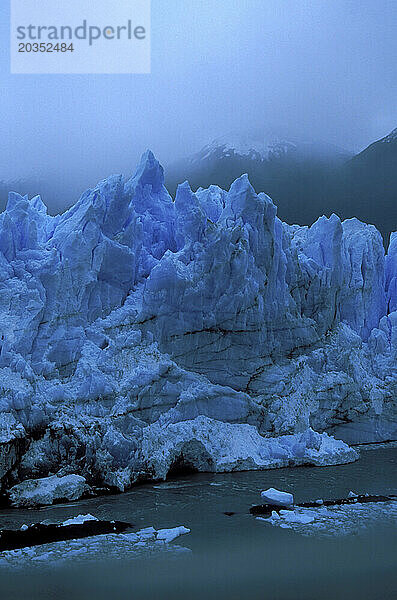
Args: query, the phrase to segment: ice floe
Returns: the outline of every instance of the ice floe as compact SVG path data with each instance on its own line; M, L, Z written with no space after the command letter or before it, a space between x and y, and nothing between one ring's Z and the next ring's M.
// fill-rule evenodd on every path
M322 506L314 508L306 508L295 506L294 510L281 510L273 513L268 517L256 516L257 520L285 529L290 529L297 533L306 536L334 537L349 536L369 531L373 528L386 527L397 528L397 501L386 502L347 504L328 507Z
M136 532L130 532L119 534L108 534L93 536L88 538L58 542L17 550L0 552L0 568L7 569L21 569L25 570L30 568L51 569L58 567L88 563L97 563L114 559L125 560L131 560L146 557L150 558L157 556L161 553L168 553L172 555L184 554L191 551L187 548L171 544L177 537L189 533L190 529L183 526L168 529L156 529L149 527Z

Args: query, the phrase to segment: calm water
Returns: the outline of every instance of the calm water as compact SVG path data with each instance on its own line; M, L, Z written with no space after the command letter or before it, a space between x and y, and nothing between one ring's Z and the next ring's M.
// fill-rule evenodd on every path
M71 574L69 569L49 570L44 577L39 574L1 575L0 586L1 598L177 598L333 598L397 598L397 522L380 518L374 522L369 519L367 531L358 528L356 535L332 540L304 537L290 530L270 526L253 518L248 512L250 505L260 503L259 491L270 486L294 493L295 501L344 497L350 492L380 494L397 493L397 448L362 451L360 460L349 465L319 468L299 468L254 472L191 475L158 484L142 485L122 495L105 497L37 510L7 510L0 513L1 527L19 527L23 524L46 520L59 521L81 514L90 513L101 519L115 519L132 522L135 530L153 525L156 529L184 525L192 530L190 534L177 539L175 543L192 551L188 556L140 561L122 560L95 567L81 568ZM223 512L234 512L234 516L226 516Z

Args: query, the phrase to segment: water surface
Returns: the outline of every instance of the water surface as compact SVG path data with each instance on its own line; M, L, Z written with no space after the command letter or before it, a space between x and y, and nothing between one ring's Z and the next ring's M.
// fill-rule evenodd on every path
M105 551L105 565L80 568L71 578L68 568L49 569L44 590L39 575L26 573L18 577L19 593L15 581L2 574L0 588L6 596L12 588L13 598L83 598L95 592L95 598L179 597L184 598L319 598L320 589L322 598L341 597L341 590L351 598L397 598L397 526L395 514L369 503L359 516L348 515L349 535L326 540L314 535L308 538L292 530L272 526L257 520L249 514L250 505L260 503L260 490L270 487L292 492L296 502L344 497L351 491L358 493L397 494L397 448L387 447L375 450L362 450L360 460L352 464L318 468L289 468L276 470L219 474L191 474L161 483L141 485L126 493L34 510L3 510L0 515L2 527L19 527L23 524L49 519L55 522L81 514L89 513L101 519L114 519L132 522L135 530L153 525L157 529L182 525L192 529L190 534L177 539L174 543L191 550L188 556L162 557L141 561L128 557L107 563ZM27 585L31 596L23 596Z

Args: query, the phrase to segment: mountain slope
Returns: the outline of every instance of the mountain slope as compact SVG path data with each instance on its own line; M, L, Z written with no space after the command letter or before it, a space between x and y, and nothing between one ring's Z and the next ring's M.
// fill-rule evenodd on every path
M395 229L397 221L397 135L395 130L390 135L376 142L354 157L347 152L329 144L299 143L278 140L267 142L245 138L228 137L217 140L192 157L170 167L166 183L171 193L175 191L177 184L187 178L194 189L215 184L221 187L229 187L234 179L247 172L255 189L266 192L277 205L279 217L289 223L296 223L300 225L311 224L321 215L330 216L334 211L343 219L355 217L375 225L381 232L387 246L390 233Z
M353 216L353 212L359 212L359 217L368 222L374 223L384 235L387 242L391 231L395 230L397 223L397 128L387 136L373 143L345 164L340 173L335 196L339 196L335 207L340 210L343 206L346 216Z

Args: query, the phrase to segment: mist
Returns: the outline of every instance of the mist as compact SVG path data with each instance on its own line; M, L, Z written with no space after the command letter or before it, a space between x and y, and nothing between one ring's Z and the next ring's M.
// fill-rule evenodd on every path
M150 147L164 166L193 153L213 139L230 132L254 133L271 132L285 138L328 141L355 153L397 126L397 78L395 58L397 54L397 5L394 1L380 0L318 2L314 0L231 0L171 1L152 0L152 73L148 75L10 75L8 45L8 3L3 3L0 12L0 27L5 50L0 60L2 91L0 98L0 180L36 179L52 181L60 196L54 201L57 209L70 203L70 198L112 173L131 174L142 152Z

